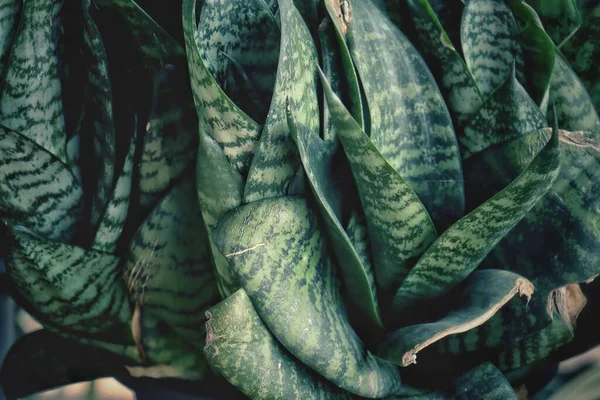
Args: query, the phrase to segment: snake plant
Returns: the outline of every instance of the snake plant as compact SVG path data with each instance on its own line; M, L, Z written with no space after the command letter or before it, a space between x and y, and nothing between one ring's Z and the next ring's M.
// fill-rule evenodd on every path
M531 379L565 358L599 343L592 326L577 325L577 314L597 307L586 299L587 284L600 272L600 90L598 71L600 6L597 1L435 0L189 0L162 2L123 0L4 0L0 6L0 218L2 222L2 250L15 299L45 327L18 340L3 363L0 380L7 397L18 397L75 381L105 376L166 386L216 398L290 399L321 398L516 399L529 389Z

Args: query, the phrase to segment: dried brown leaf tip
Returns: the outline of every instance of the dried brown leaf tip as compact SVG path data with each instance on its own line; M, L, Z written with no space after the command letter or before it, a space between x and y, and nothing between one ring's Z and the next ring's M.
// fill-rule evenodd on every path
M338 20L343 34L346 35L351 24L353 20L352 13L352 6L350 0L330 0L330 3L335 11L336 16Z
M564 286L554 290L548 295L547 312L552 317L555 311L560 315L569 329L573 332L576 325L577 318L587 303L587 299L581 289L579 283Z

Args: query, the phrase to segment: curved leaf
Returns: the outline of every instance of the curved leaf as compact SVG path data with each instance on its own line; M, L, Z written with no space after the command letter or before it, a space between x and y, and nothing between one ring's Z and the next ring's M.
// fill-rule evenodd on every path
M5 0L0 7L0 86L1 88L4 76L13 42L17 29L22 7L23 0Z
M456 382L456 400L484 399L491 400L518 400L518 397L511 385L500 371L491 363L485 362L459 377Z
M419 51L426 57L427 63L437 80L444 95L449 108L461 125L467 123L471 115L481 107L483 100L476 83L461 56L450 40L447 34L427 0L408 0L409 9L417 32L420 45Z
M386 299L396 290L416 260L436 238L435 228L425 208L409 185L386 160L371 141L357 124L338 98L333 94L327 82L323 79L323 85L326 89L327 103L351 168L359 192L367 223L374 262L375 278Z
M486 322L502 307L517 294L531 298L533 291L533 286L528 280L508 271L496 270L482 270L473 273L456 293L460 297L454 310L436 322L408 326L395 331L389 334L377 350L377 354L386 359L404 367L416 363L417 353L427 347L449 335L454 335L466 332Z
M325 239L320 232L316 215L308 208L305 200L284 197L247 204L230 213L214 231L216 243L229 262L240 287L244 288L264 323L285 348L297 357L305 364L341 388L360 395L370 397L386 396L394 393L400 386L398 371L393 365L375 357L367 350L349 325L334 275L333 266L325 245Z
M523 70L523 57L516 23L510 9L503 0L469 0L466 4L463 13L461 28L461 42L466 63L478 86L485 100L492 92L506 80L510 73L510 69L515 64L517 73ZM516 75L520 81L524 82L521 75Z
M459 152L450 116L435 81L423 59L409 41L370 0L353 1L353 22L347 40L364 89L370 113L370 127L365 128L379 152L416 192L430 214L440 232L464 214L464 197Z
M300 14L291 0L279 0L280 19L282 28L281 35L280 56L274 94L258 147L249 172L244 194L244 203L285 195L298 167L298 158L295 146L287 125L286 109L288 101L294 112L299 124L305 125L311 132L319 132L319 108L316 87L316 68L318 61L317 54L309 31Z
M126 289L121 277L118 258L112 255L39 238L19 227L13 227L11 234L11 248L6 261L9 273L18 289L42 314L59 327L89 334L106 333L127 323L131 312Z
M274 338L257 313L245 291L241 288L231 296L207 311L206 315L208 319L206 323L207 336L205 353L211 366L248 397L258 399L298 399L302 398L321 399L351 399L350 394L342 391L316 374L295 358Z
M538 154L520 176L500 192L458 221L432 244L409 273L394 297L394 307L398 310L406 310L418 303L440 296L468 276L494 247L529 211L548 191L555 181L560 171L557 130L550 141Z
M0 152L2 156L0 160L0 216L10 222L24 225L38 234L53 239L68 241L72 239L82 215L82 189L77 180L69 170L62 162L27 138L0 126Z
M125 257L124 276L135 303L151 312L174 329L193 345L200 345L204 335L203 330L204 324L203 311L218 300L218 293L214 278L209 246L203 219L200 212L194 183L188 179L183 181L171 190L149 215L139 228L132 241Z
M246 172L255 152L260 134L260 126L235 105L223 91L209 71L203 57L199 42L199 35L196 24L199 18L196 0L183 0L183 23L191 85L198 116L198 118L206 120L208 132L218 142L229 161L234 165L239 172Z
M545 127L547 123L545 116L531 99L523 87L517 80L513 68L506 81L491 94L477 113L473 115L467 124L462 134L457 137L461 146L461 154L464 159L491 146L512 140L518 137Z
M66 163L66 136L61 95L62 91L58 68L57 39L60 22L59 16L63 5L63 0L30 0L23 3L23 8L18 30L16 34L6 69L6 76L0 92L0 123L32 140L62 161Z

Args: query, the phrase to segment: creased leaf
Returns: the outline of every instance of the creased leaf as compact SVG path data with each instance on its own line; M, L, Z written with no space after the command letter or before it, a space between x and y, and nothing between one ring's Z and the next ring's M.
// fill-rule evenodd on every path
M494 247L529 211L548 191L555 181L560 171L557 129L548 143L538 154L521 175L500 192L472 211L452 226L433 243L413 268L394 297L394 307L398 310L407 310L416 303L438 297L467 277Z
M62 162L27 138L0 126L0 153L2 157L0 161L0 216L10 222L24 225L36 233L49 238L67 241L72 240L82 213L82 190L77 180Z
M333 265L325 247L325 239L319 230L317 216L308 208L305 200L285 197L250 203L229 214L214 231L216 243L229 262L240 287L246 291L262 320L283 346L305 364L338 386L353 393L369 397L387 396L394 393L400 386L398 371L393 365L375 357L367 350L349 325L334 275Z
M316 68L318 60L316 50L307 27L292 0L280 0L279 5L280 19L282 28L281 33L280 57L277 71L277 75L271 107L261 134L261 139L249 172L244 194L244 202L248 203L262 199L286 195L299 164L295 145L288 129L286 112L287 102L294 111L298 123L304 125L312 132L319 132L319 108L316 90Z
M223 149L225 155L239 172L246 172L256 148L260 132L260 126L241 110L223 91L209 71L202 55L199 40L199 35L196 24L199 18L196 0L183 0L183 23L191 85L198 117L207 121L208 131Z
M370 115L370 126L365 127L373 143L385 159L415 191L431 216L437 228L441 231L462 216L464 211L464 195L458 148L450 116L435 81L423 59L409 41L370 0L353 2L353 23L347 40L365 93Z
M465 281L465 285L455 292L460 296L456 307L445 316L436 322L407 326L389 334L377 350L378 355L399 365L406 367L416 362L418 352L449 335L454 335L466 332L486 322L503 306L516 295L525 296L530 299L534 289L532 284L526 279L516 274L507 271L497 270L484 270L475 272Z
M469 0L466 4L463 14L461 26L461 42L466 63L474 78L482 94L485 99L508 78L512 66L516 64L516 71L523 71L523 57L516 23L510 9L503 0ZM522 75L516 75L523 84L524 80Z
M131 312L126 289L120 273L118 257L112 255L39 238L19 227L13 227L11 235L11 249L6 261L8 270L19 291L43 314L56 325L70 330L88 333L106 333L115 327L124 326Z
M459 377L456 382L456 400L463 400L480 399L493 400L518 400L517 394L505 377L492 363L486 362Z
M212 367L246 395L254 399L298 399L302 398L321 399L349 399L351 394L343 392L308 368L287 351L270 332L257 313L245 291L241 289L206 312L207 319L206 326L207 334L205 352L207 359Z
M66 163L66 137L61 96L62 91L58 67L57 40L60 21L59 17L63 2L62 0L33 0L24 2L19 26L7 65L5 80L0 91L0 123L32 140L62 161Z
M392 293L396 290L416 260L436 238L435 228L425 208L409 185L384 158L371 141L357 124L338 98L332 92L327 82L323 81L327 96L327 103L351 168L359 192L367 223L374 261L374 267L376 280L386 299Z

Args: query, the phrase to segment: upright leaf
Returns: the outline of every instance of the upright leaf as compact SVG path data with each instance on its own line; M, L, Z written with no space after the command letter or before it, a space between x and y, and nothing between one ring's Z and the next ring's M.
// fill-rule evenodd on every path
M228 159L236 168L238 172L246 172L254 154L260 134L260 126L239 108L225 93L211 74L203 57L199 41L199 35L196 24L199 18L196 0L183 0L183 22L184 32L191 85L198 116L201 119L206 119L209 131L214 139L219 143Z
M207 333L205 352L211 366L246 395L251 398L274 399L310 398L319 399L349 399L351 394L343 392L308 368L287 351L272 334L257 313L245 291L241 288L231 296L207 311L206 315L208 319L206 323Z
M285 197L254 202L243 206L228 215L214 231L216 243L229 262L239 285L246 291L261 319L282 345L302 362L341 388L362 396L379 397L391 395L400 387L398 372L393 365L375 357L367 350L349 325L334 274L333 266L325 245L325 239L321 233L316 215L309 209L305 200L294 198Z
M82 214L82 190L77 180L69 170L67 166L51 154L27 138L0 126L0 153L2 157L0 161L0 214L1 218L10 222L24 225L36 233L43 236L53 239L68 241L73 238Z
M510 9L503 0L469 0L466 4L463 14L461 26L461 43L466 63L474 78L484 98L488 97L492 92L506 80L510 73L511 65L516 64L516 71L523 71L523 57L516 23ZM523 77L518 75L519 81L524 82Z
M558 132L555 131L552 138L518 178L500 192L472 211L452 226L432 244L410 272L394 296L394 307L398 310L407 310L419 303L438 297L463 280L474 270L494 247L529 211L548 191L555 181L560 171L558 141Z
M5 0L0 7L0 86L1 88L8 60L18 25L20 14L22 7L22 0Z
M578 28L581 23L581 19L577 5L575 0L526 0L536 11L554 43L558 45L569 36L572 32Z
M298 123L304 125L312 132L319 132L319 108L316 90L316 68L318 61L316 50L310 33L303 19L291 0L281 0L279 4L281 31L280 55L273 97L268 115L261 134L261 139L249 172L244 194L244 203L285 195L298 167L298 158L295 146L287 125L286 109L288 101L295 113Z
M57 38L59 33L60 17L63 0L31 0L24 2L21 18L7 66L5 80L0 91L0 123L13 130L17 131L33 141L62 161L66 163L66 136L61 95L62 91L58 67Z
M458 290L454 292L459 298L456 307L441 319L431 323L411 325L390 333L378 348L377 354L382 357L404 367L416 363L417 353L422 350L447 336L466 332L486 322L502 307L517 294L531 298L533 291L533 285L527 280L511 272L499 270L484 270L474 272Z
M375 146L385 159L415 191L441 231L463 215L464 199L459 153L451 119L435 81L423 59L409 41L370 0L353 1L353 19L347 40L365 93L370 115L370 127L365 128Z

